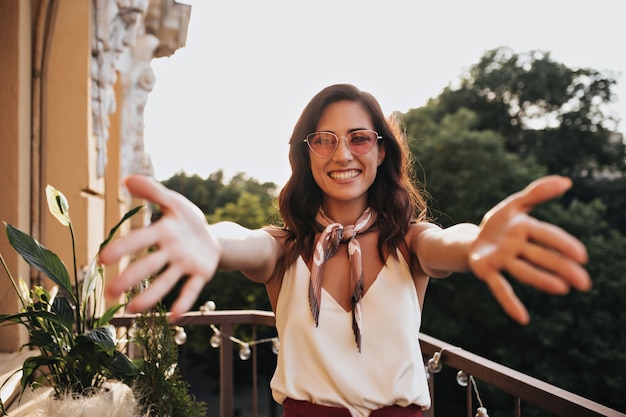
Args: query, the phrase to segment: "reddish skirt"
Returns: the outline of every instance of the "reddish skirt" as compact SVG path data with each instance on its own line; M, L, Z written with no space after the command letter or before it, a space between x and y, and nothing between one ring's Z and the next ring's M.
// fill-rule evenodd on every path
M288 397L283 403L284 417L351 417L350 412L344 408L319 405L311 403L307 401L294 400ZM372 411L369 417L422 417L422 411L420 406L412 404L406 407L396 405L388 406Z

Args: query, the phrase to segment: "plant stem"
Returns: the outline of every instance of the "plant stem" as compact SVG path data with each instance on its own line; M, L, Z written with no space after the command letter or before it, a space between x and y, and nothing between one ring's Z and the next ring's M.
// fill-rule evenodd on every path
M1 254L0 255L0 261L2 264L5 271L9 277L12 284L17 294L24 309L25 311L26 309L26 303L21 294L7 265Z
M75 307L76 316L77 332L79 335L83 333L84 329L81 320L81 302L79 289L78 274L76 256L76 252L75 237L73 229L71 222L70 221L69 226L71 237L72 244L73 264L74 270L75 288L77 304Z

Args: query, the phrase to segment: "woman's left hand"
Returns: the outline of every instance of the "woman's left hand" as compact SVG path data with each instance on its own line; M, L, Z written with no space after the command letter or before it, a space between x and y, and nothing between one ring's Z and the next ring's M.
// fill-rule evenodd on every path
M470 248L469 257L470 267L476 276L485 282L498 302L511 317L522 324L527 324L530 318L525 307L516 295L507 279L501 274L505 271L520 282L552 294L566 294L571 287L584 291L591 287L591 281L587 272L582 266L588 259L586 248L579 240L555 225L537 220L528 214L536 205L562 195L573 184L569 178L557 176L547 176L534 181L521 191L510 196L490 210L484 217L480 225L480 232Z

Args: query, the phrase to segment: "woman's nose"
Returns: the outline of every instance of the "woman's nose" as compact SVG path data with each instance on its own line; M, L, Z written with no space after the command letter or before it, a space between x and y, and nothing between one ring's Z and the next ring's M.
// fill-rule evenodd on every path
M347 142L347 138L345 137L341 137L338 139L338 143L337 148L334 154L334 158L338 160L351 160L353 156L353 154L349 148Z

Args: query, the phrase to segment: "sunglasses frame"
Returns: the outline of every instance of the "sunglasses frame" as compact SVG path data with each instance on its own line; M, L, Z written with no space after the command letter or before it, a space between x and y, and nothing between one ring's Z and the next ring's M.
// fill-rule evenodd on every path
M337 151L340 138L346 140L346 144L351 153L357 156L361 156L365 155L370 152L379 141L383 140L383 137L381 136L375 131L367 129L359 129L349 133L345 136L339 136L331 132L323 131L319 131L313 132L307 135L303 142L307 143L309 149L316 155L323 158L330 157ZM370 149L363 153L357 153L353 151L348 140L348 136L352 135L359 132L363 132L374 133L376 137L376 140ZM334 149L327 155L322 155L315 151L309 140L312 136L318 134L323 134L321 133L333 136L336 138Z

